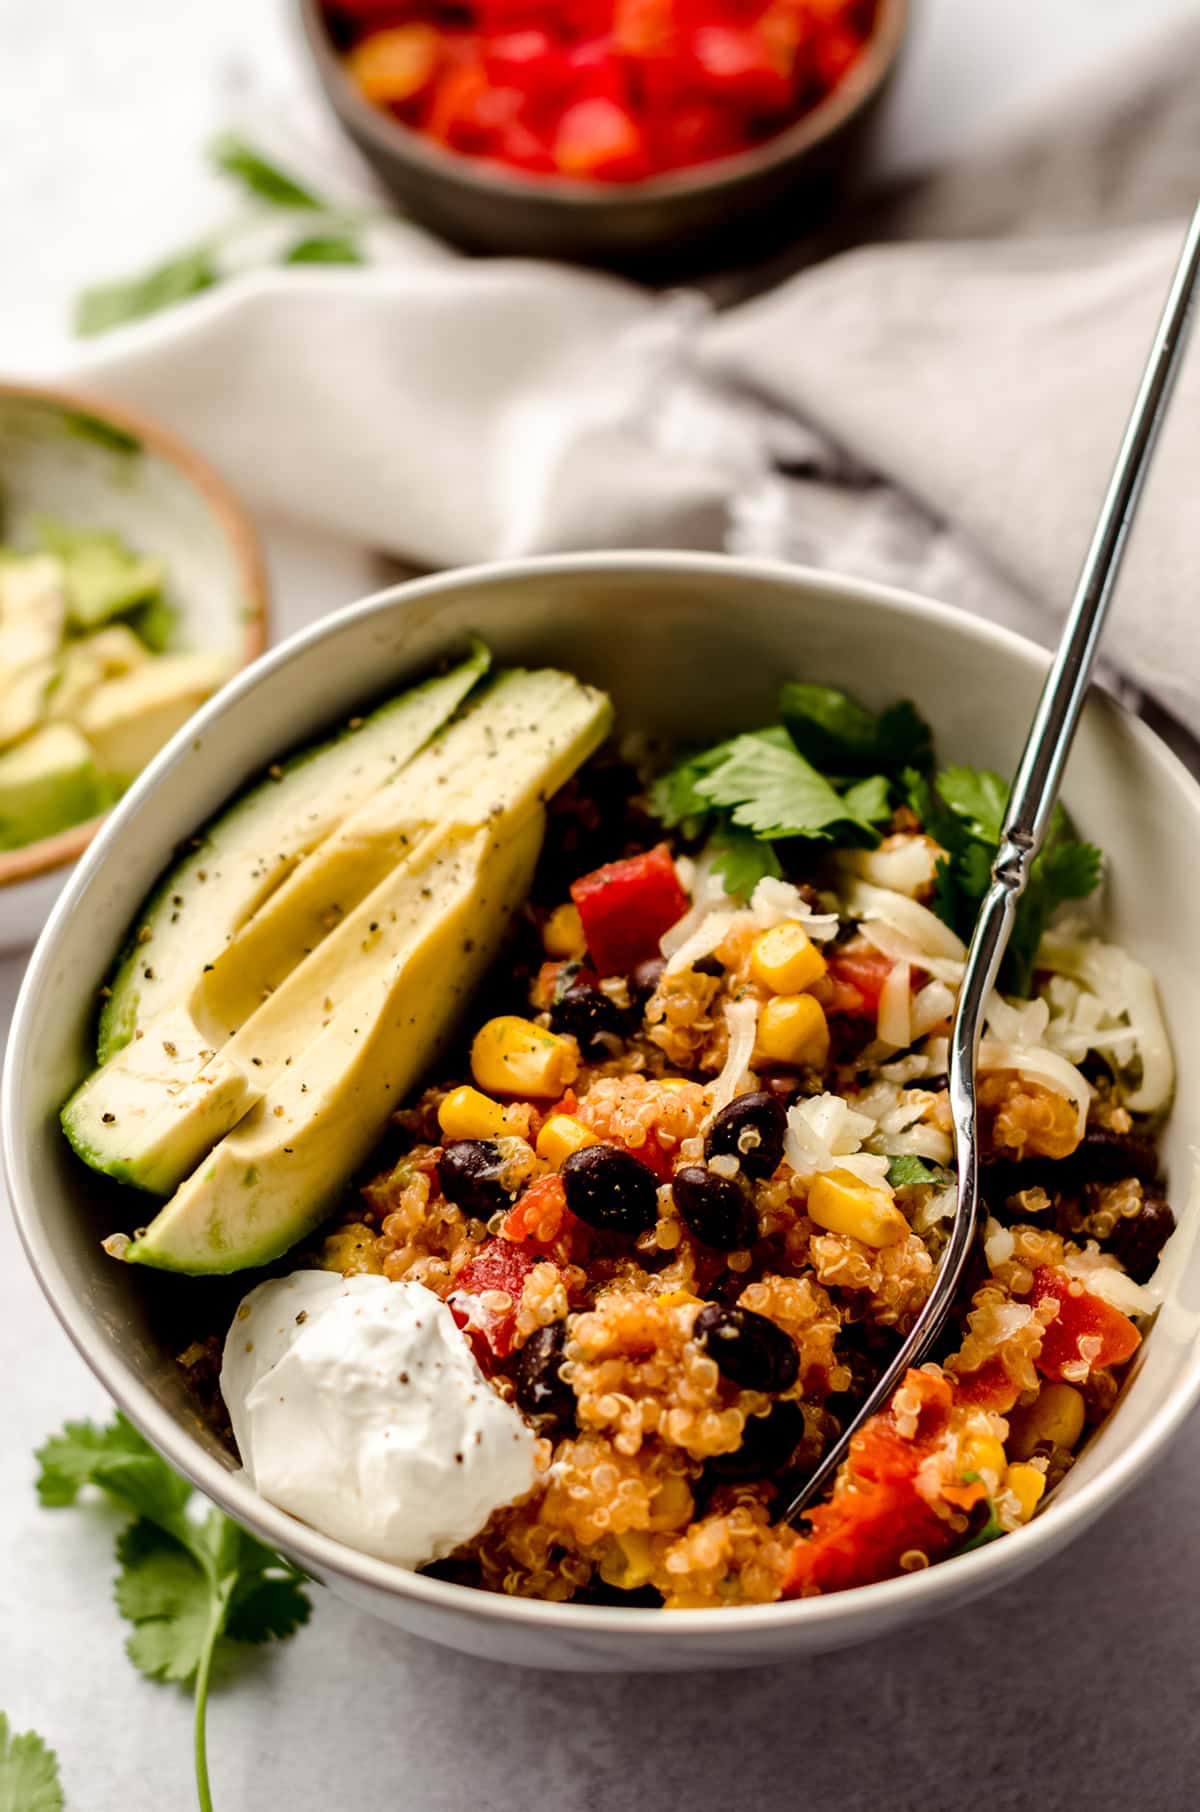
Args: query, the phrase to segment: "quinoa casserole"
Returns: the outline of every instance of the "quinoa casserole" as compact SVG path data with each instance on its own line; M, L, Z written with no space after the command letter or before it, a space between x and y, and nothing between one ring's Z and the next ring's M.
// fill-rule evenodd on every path
M542 761L525 866L505 881L502 946L444 910L442 946L414 945L416 970L441 1002L456 964L473 969L450 1034L390 1069L370 1134L288 1235L206 1263L155 1247L158 1223L219 1166L205 1158L149 1229L107 1241L113 1255L179 1271L240 1273L230 1285L198 1283L175 1333L179 1360L208 1420L232 1440L262 1494L356 1546L485 1590L557 1600L711 1609L833 1592L924 1568L1014 1531L1035 1516L1116 1399L1157 1305L1154 1275L1173 1227L1154 1144L1174 1087L1172 1059L1152 977L1081 905L1101 878L1101 857L1060 814L1033 879L982 1042L978 1091L986 1225L953 1315L935 1351L859 1431L830 1491L792 1528L780 1515L892 1355L929 1294L956 1204L946 1042L972 920L989 871L1006 795L996 775L935 765L929 730L906 704L875 716L829 688L785 686L777 723L698 752L657 752L614 740L600 711L557 770ZM274 1059L264 1020L246 1097L206 1129L204 1151L299 1123L291 1089L320 1092L319 1037ZM391 868L329 914L295 972L318 962L357 912L376 939ZM63 1120L87 1162L78 1104L125 1052L149 1048L131 1019ZM241 1038L294 984L256 971L252 1017L206 1038ZM336 984L328 982L317 1033L338 1028ZM431 745L462 734L474 692ZM108 1173L147 1186L126 1152ZM329 1095L326 1130L357 1112ZM485 711L507 677L482 681ZM134 934L155 950L154 919Z

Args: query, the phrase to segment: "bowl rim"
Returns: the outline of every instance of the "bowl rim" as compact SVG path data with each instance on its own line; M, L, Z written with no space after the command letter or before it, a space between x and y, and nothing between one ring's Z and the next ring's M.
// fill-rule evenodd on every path
M246 611L242 627L239 671L258 657L269 644L270 606L265 560L259 536L246 507L212 465L186 441L142 410L109 401L88 390L6 381L0 382L0 405L8 398L21 399L69 413L91 416L128 434L173 465L203 498L233 552ZM107 812L47 838L0 853L0 888L32 880L78 859L111 813Z
M779 1634L793 1623L813 1632L836 1631L837 1646L865 1639L890 1623L930 1616L948 1599L987 1591L1063 1546L1137 1482L1200 1397L1200 1337L1193 1340L1170 1394L1098 1476L1042 1517L1000 1540L918 1572L824 1597L689 1612L666 1623L657 1608L560 1604L493 1593L421 1574L359 1552L305 1525L260 1497L237 1469L224 1467L155 1397L120 1357L107 1352L100 1328L76 1298L43 1232L26 1169L23 1132L18 1115L24 1049L57 960L57 943L90 879L116 849L143 798L167 784L189 752L191 737L181 731L135 782L68 883L29 961L14 1011L0 1092L0 1147L12 1211L27 1258L54 1313L77 1350L116 1403L171 1464L223 1510L320 1576L334 1575L358 1590L413 1601L449 1619L479 1619L494 1626L642 1639L669 1632L672 1642ZM231 681L191 722L207 731L252 694L261 679L362 621L466 587L481 591L529 578L601 573L618 581L675 572L829 590L886 608L901 620L921 619L974 643L980 653L1012 654L1044 673L1051 659L1045 649L1011 630L898 587L799 565L714 554L625 550L523 558L462 568L389 586L300 629ZM1194 793L1200 815L1200 786L1165 743L1113 697L1100 692L1095 702L1118 721L1168 783Z
M305 42L337 112L381 152L402 155L418 170L475 188L485 194L527 201L544 200L559 207L592 210L669 201L700 194L717 194L736 189L748 178L779 167L836 135L875 99L894 70L906 38L911 17L911 0L879 0L875 25L861 52L844 77L807 113L759 145L703 163L625 184L522 172L490 159L473 158L439 145L366 101L348 76L329 35L322 0L297 0Z

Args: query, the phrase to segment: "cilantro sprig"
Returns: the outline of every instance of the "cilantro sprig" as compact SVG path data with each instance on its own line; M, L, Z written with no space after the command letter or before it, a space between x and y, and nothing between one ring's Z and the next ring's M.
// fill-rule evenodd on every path
M761 877L784 872L779 845L798 841L865 848L877 843L901 796L901 775L907 767L928 757L931 747L930 730L910 703L895 704L877 717L834 689L793 683L781 689L779 724L735 737L684 759L660 778L651 790L651 805L664 824L709 837L717 869L731 893L747 894Z
M691 754L660 777L650 791L650 806L666 826L707 841L716 868L730 893L747 896L761 877L781 875L790 856L829 847L869 847L878 843L897 806L906 804L943 850L930 905L946 923L968 939L990 881L1008 798L1008 784L995 772L953 764L935 772L932 731L911 702L902 700L875 714L834 688L792 681L779 694L779 723ZM1059 806L1020 903L1001 983L1017 995L1029 993L1037 949L1050 918L1061 903L1086 898L1099 882L1102 859L1099 849L1077 839L1066 812Z
M7 1716L0 1711L0 1812L63 1812L64 1803L56 1755L36 1732L11 1733Z
M194 1741L198 1802L202 1812L212 1812L207 1761L206 1728L207 1699L215 1661L230 1644L258 1644L293 1634L311 1615L302 1573L215 1508L197 1514L192 1488L163 1461L120 1412L104 1428L87 1421L68 1423L38 1451L37 1495L47 1509L74 1505L83 1487L96 1486L133 1516L117 1538L115 1595L118 1609L133 1627L125 1647L130 1660L148 1678L192 1686L195 1700Z
M938 866L932 904L940 917L967 939L988 889L1010 791L1003 777L993 771L956 765L941 769L935 780L910 769L904 779L910 805L946 854ZM1037 951L1051 917L1062 903L1086 899L1099 884L1103 857L1096 845L1078 840L1066 810L1060 803L1053 813L1045 843L1031 867L1028 883L1020 902L1001 977L1002 985L1013 994L1026 995L1030 990Z
M97 336L119 325L156 314L223 282L232 269L228 254L246 234L255 232L267 213L295 220L295 234L277 255L276 262L288 266L318 263L356 265L366 261L357 233L369 218L365 212L336 207L312 192L237 134L223 133L210 145L208 155L214 169L237 185L247 206L244 212L226 226L133 276L92 286L76 297L73 328L80 337Z

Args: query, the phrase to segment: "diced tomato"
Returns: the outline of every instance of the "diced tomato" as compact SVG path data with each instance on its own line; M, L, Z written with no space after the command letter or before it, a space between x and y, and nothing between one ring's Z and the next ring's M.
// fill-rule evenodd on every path
M699 83L704 91L756 115L783 114L793 99L793 57L775 46L757 28L737 28L710 23L694 33L691 48Z
M442 35L432 26L418 21L371 33L361 40L351 52L348 61L349 71L367 100L400 109L417 101L431 84L440 64L442 52Z
M615 100L602 95L591 95L567 108L560 119L553 143L553 156L558 169L566 176L617 182L638 180L650 172L646 141L639 125L627 108Z
M961 1402L1005 1415L1015 1405L1021 1388L1013 1382L1000 1356L993 1356L973 1372L955 1374L954 1385L956 1399Z
M1050 1297L1059 1303L1059 1312L1046 1331L1036 1364L1042 1375L1052 1381L1081 1383L1080 1363L1090 1371L1128 1361L1140 1343L1141 1336L1132 1320L1096 1295L1078 1287L1064 1271L1052 1266L1042 1266L1035 1270L1030 1300L1034 1306Z
M731 154L743 148L745 140L735 114L730 110L712 102L694 101L671 110L656 128L655 141L660 162L668 167L695 164Z
M571 884L570 894L579 911L590 956L600 976L626 973L643 959L657 955L660 937L688 911L689 899L678 878L668 845L663 843L643 854L605 865Z
M477 154L487 154L493 150L500 136L516 122L521 110L522 98L518 89L493 87L478 52L460 52L460 60L438 80L426 124L428 133L452 149Z
M828 952L826 957L829 979L833 986L833 996L827 1007L827 1012L844 1014L850 1017L874 1018L878 1012L880 994L893 965L892 958L871 948L842 947Z
M917 1491L916 1480L921 1464L941 1441L954 1398L949 1380L928 1372L908 1371L902 1389L918 1392L922 1400L916 1432L911 1438L901 1432L890 1409L869 1419L851 1442L848 1479L840 1481L831 1500L808 1513L812 1534L793 1549L783 1593L789 1597L836 1591L883 1580L898 1574L903 1554L918 1549L933 1558L945 1552L955 1540L954 1532Z
M527 1188L505 1218L501 1231L503 1239L525 1244L558 1263L567 1265L577 1256L576 1247L585 1237L587 1231L568 1208L563 1183L557 1173L539 1178Z
M533 1245L500 1238L486 1240L477 1254L454 1279L454 1287L445 1300L457 1324L468 1334L481 1365L488 1371L494 1362L504 1359L512 1351L518 1307L525 1282L534 1266L545 1261L545 1255Z

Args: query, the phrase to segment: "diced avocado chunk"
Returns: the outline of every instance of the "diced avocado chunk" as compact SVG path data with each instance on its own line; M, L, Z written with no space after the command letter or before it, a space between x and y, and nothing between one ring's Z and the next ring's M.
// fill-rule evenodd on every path
M85 632L98 627L161 594L165 576L162 562L134 553L117 535L104 532L74 531L46 517L38 526L45 548L61 562L68 618L75 629Z
M140 639L124 624L115 624L94 634L68 643L59 658L55 678L46 700L46 716L52 720L77 722L81 706L104 681L122 676L145 664L149 657Z
M0 849L12 849L48 837L91 817L106 808L112 797L97 769L92 750L77 730L66 724L45 725L16 746L0 754Z
M20 672L57 654L64 633L65 611L61 564L47 555L17 556L0 562L0 689L5 689Z
M129 779L140 772L169 739L229 677L232 662L219 654L193 653L156 657L120 676L104 681L81 703L77 724L92 745L101 766L108 774Z
M305 1236L327 1212L372 1146L389 1112L443 1050L485 968L493 961L508 923L531 883L544 829L544 813L539 809L501 839L487 829L453 841L432 885L427 914L403 955L351 995L312 1045L279 1073L273 1086L232 1132L211 1151L139 1238L106 1242L113 1255L156 1268L192 1274L223 1274L271 1262Z
M58 664L51 658L37 662L13 675L0 689L0 748L5 748L27 736L36 729L46 713L47 701L56 678Z
M246 791L199 832L140 909L114 971L99 1026L98 1058L103 1064L155 1015L186 999L210 962L304 857L373 792L392 778L453 712L488 668L490 656L478 643L466 658L447 673L433 677L385 704L325 742L300 753Z

